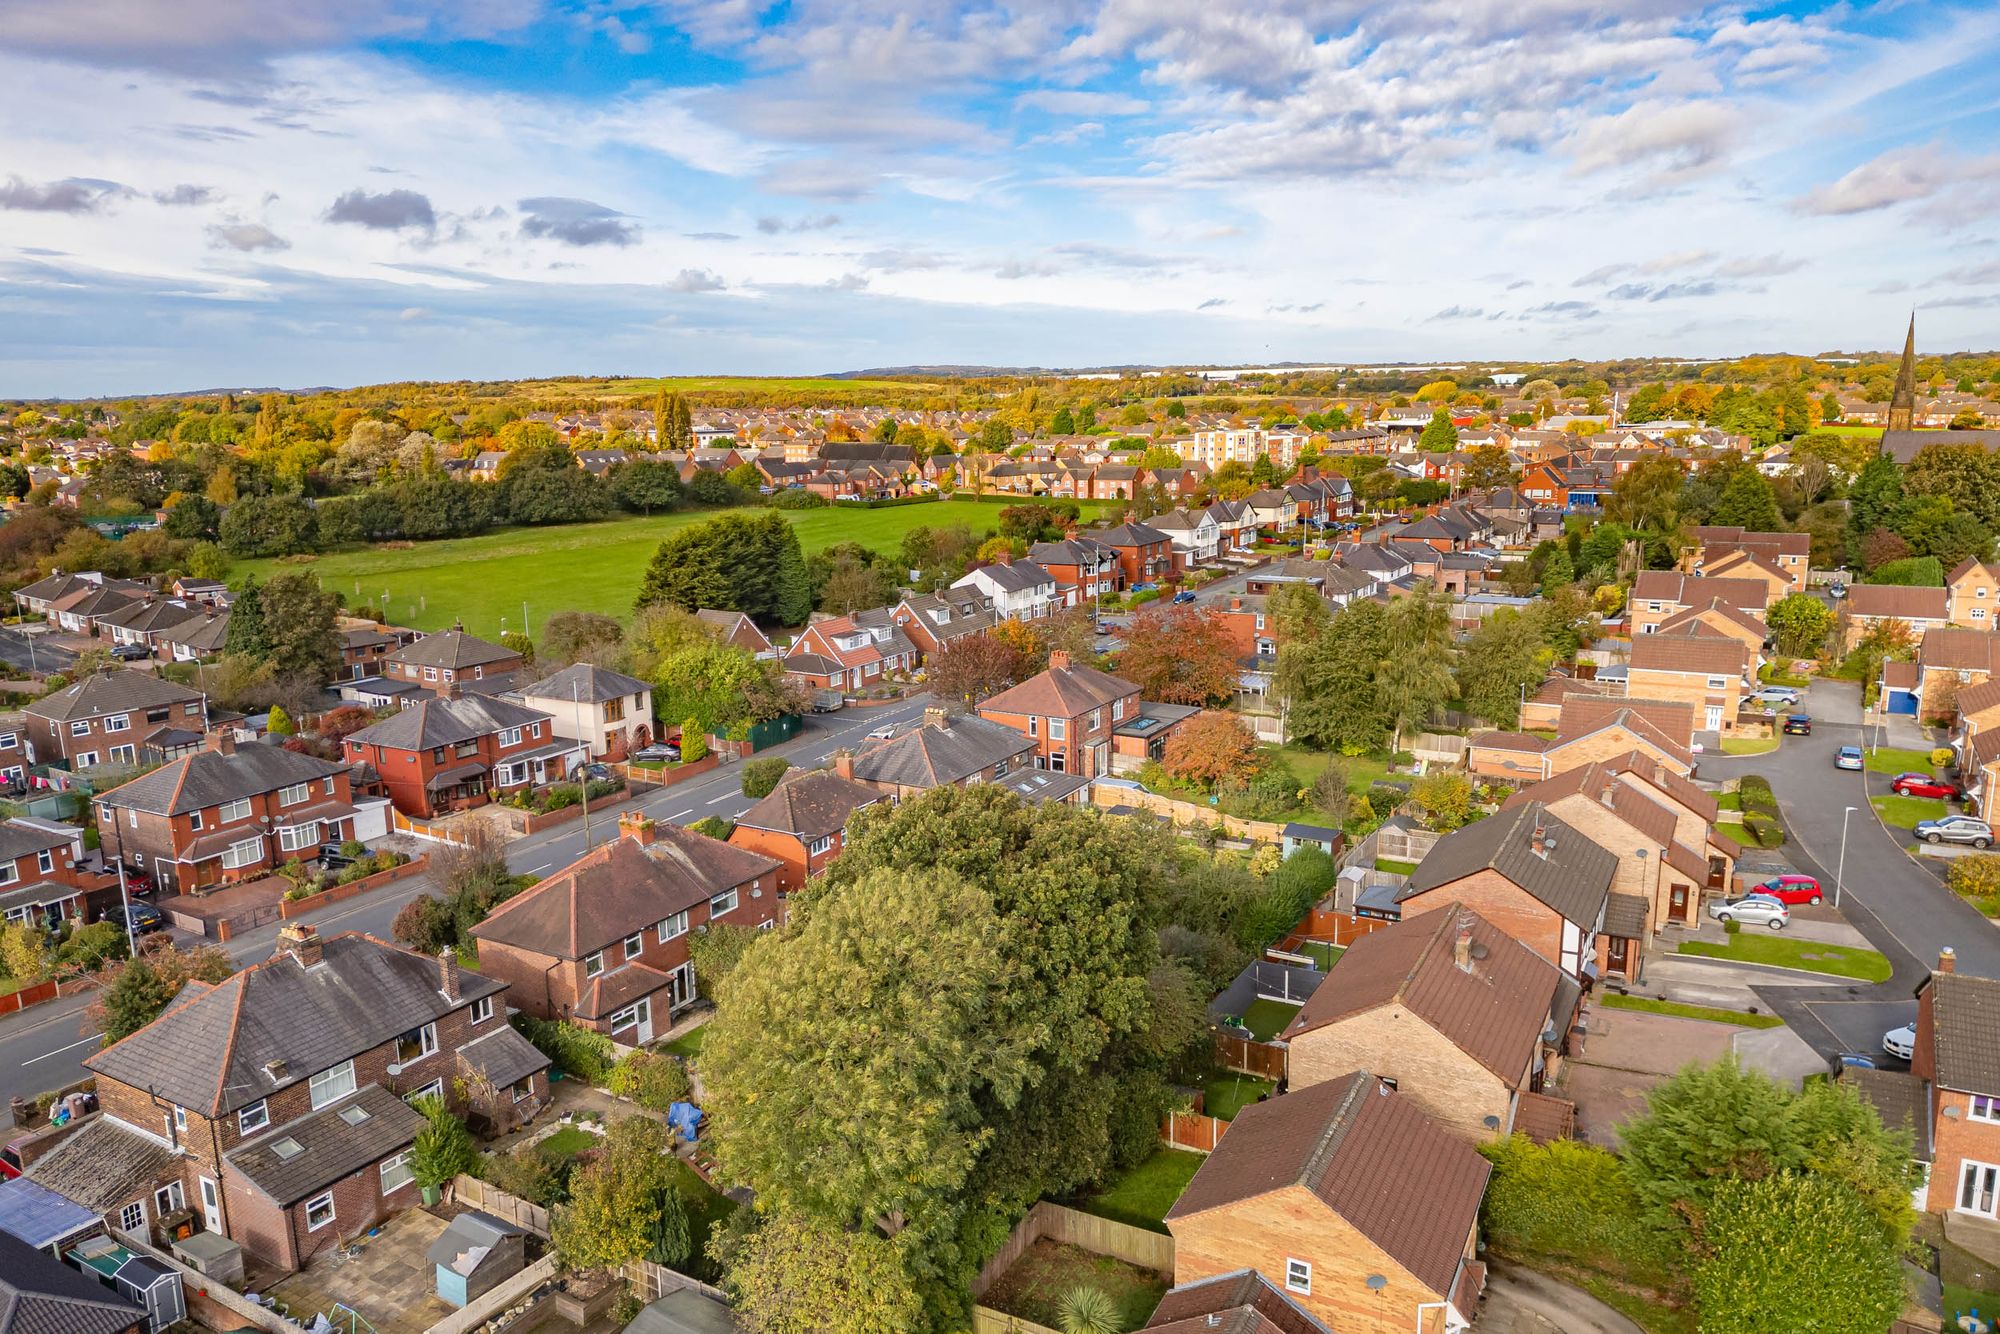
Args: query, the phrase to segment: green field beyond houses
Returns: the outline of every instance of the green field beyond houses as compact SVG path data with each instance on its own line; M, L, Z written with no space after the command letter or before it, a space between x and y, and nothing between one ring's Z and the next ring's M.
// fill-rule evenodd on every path
M232 583L252 573L261 579L278 569L310 568L352 605L366 599L395 622L430 632L461 621L466 630L489 639L521 627L524 602L534 636L549 615L564 610L594 611L627 619L641 578L661 539L673 530L712 516L713 512L689 511L654 517L633 516L591 524L511 529L468 538L382 545L320 555L236 562ZM964 525L977 532L995 528L1003 505L970 499L872 509L843 507L783 512L794 525L807 555L846 540L884 552L894 552L910 528ZM1083 516L1093 518L1103 506L1084 504Z

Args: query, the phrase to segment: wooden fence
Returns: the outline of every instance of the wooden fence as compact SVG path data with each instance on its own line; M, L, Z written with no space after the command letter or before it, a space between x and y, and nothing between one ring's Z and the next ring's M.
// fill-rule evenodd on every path
M1204 1153L1212 1152L1228 1127L1229 1122L1198 1112L1168 1112L1162 1127L1161 1139L1168 1147Z
M0 996L0 1014L6 1014L56 998L61 993L59 980L51 979L25 987L4 996ZM84 981L80 978L71 984L72 990L83 989Z
M1149 811L1167 816L1176 826L1210 828L1220 822L1231 836L1257 842L1277 843L1282 841L1284 826L1277 823L1244 819L1228 815L1205 805L1180 801L1141 789L1106 784L1092 783L1091 800L1094 805L1105 808L1125 806Z
M1000 1312L984 1306L974 1305L972 1334L1059 1334L1054 1329L1023 1318Z
M1096 1254L1109 1256L1171 1277L1174 1267L1174 1243L1171 1236L1089 1214L1047 1201L1039 1201L1029 1210L1001 1247L983 1267L970 1288L976 1302L1037 1240L1048 1239ZM1013 1328L1038 1328L1024 1321ZM995 1312L996 1319L1010 1319Z
M1379 918L1365 917L1317 907L1280 942L1279 949L1295 954L1302 943L1316 941L1344 948L1372 932L1394 926L1395 922Z
M469 1208L515 1224L545 1239L550 1236L549 1214L545 1208L498 1189L473 1177L461 1174L452 1182L452 1198Z
M1214 1035L1216 1060L1223 1068L1276 1081L1284 1077L1286 1070L1286 1047L1240 1038L1230 1034L1219 1032Z
M431 841L461 844L468 844L468 838L438 824L411 818L392 808L390 814L392 831Z
M674 1291L692 1289L726 1305L730 1299L723 1291L674 1270L642 1260L629 1261L619 1272L632 1286L633 1295L642 1305L650 1303Z

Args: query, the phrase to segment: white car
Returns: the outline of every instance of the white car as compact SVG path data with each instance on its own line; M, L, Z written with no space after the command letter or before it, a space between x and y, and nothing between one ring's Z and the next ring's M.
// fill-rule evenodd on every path
M871 741L884 741L895 738L897 727L893 724L884 724L873 729L866 733L865 739Z
M1912 1060L1916 1039L1916 1024L1910 1023L1888 1031L1883 1037L1881 1046L1887 1054L1905 1060Z
M1789 907L1777 899L1762 895L1748 895L1733 901L1719 901L1710 905L1710 915L1720 921L1736 921L1750 925L1763 925L1775 930L1783 930L1789 923Z
M1756 692L1753 698L1768 705L1796 706L1800 700L1800 693L1794 688L1773 685L1765 687Z

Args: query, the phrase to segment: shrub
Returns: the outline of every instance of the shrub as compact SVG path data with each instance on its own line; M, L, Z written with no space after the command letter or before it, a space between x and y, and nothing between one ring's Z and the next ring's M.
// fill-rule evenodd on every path
M613 1095L630 1098L641 1106L657 1112L666 1112L672 1103L686 1099L691 1090L691 1083L680 1062L672 1056L645 1051L635 1051L620 1059L611 1069L606 1086Z
M359 858L366 855L366 846L357 840L349 839L342 842L339 849L342 855L352 858Z
M760 799L772 792L790 766L790 761L781 757L768 757L748 761L743 764L740 777L743 796L754 799Z
M1262 891L1257 900L1243 913L1238 926L1239 943L1254 951L1286 935L1332 887L1338 870L1332 858L1318 848L1300 847L1262 882Z
M1467 823L1472 814L1472 783L1462 771L1443 769L1430 772L1416 779L1411 786L1411 796L1424 812L1433 829L1443 832L1452 831Z
M772 507L783 510L804 510L830 507L831 502L821 495L801 488L781 490L772 496L769 502Z
M1494 1166L1481 1216L1488 1243L1494 1250L1519 1256L1561 1259L1642 1281L1657 1281L1672 1271L1672 1253L1662 1232L1639 1219L1639 1204L1629 1175L1618 1157L1603 1148L1568 1139L1539 1146L1524 1135L1517 1134L1479 1148Z
M1947 747L1937 747L1932 750L1929 757L1930 764L1935 769L1942 770L1952 765L1956 758L1952 750Z
M479 1156L470 1133L462 1121L449 1110L440 1098L427 1096L416 1100L413 1105L427 1122L418 1132L411 1147L411 1166L415 1180L420 1187L433 1188L441 1186L462 1173L471 1174L478 1170Z
M1732 917L1724 921L1723 926L1725 934L1733 936L1740 933L1741 929L1741 922Z
M57 964L74 965L90 968L106 960L126 958L128 944L125 932L115 923L103 921L77 928L57 950Z
M707 816L690 823L687 827L689 830L719 840L727 840L734 827L733 823L716 816Z
M601 1085L608 1078L612 1065L613 1042L604 1035L560 1021L544 1021L525 1015L514 1015L511 1020L517 1029L564 1074L593 1086Z
M1986 916L2000 915L2000 854L1974 854L1951 860L1947 874L1948 884L1954 892L1972 902Z
M1802 1326L1800 1316L1811 1313L1810 1327L1831 1330L1887 1329L1903 1306L1904 1284L1895 1246L1861 1199L1841 1183L1815 1176L1783 1172L1757 1180L1726 1180L1717 1191L1702 1228L1703 1258L1694 1270L1694 1287L1704 1334L1741 1334Z
M688 718L682 724L681 758L683 764L690 764L707 757L709 750L704 729L697 718Z
M414 950L433 956L456 943L457 931L454 910L446 901L423 894L412 900L399 910L392 924L392 934L396 941Z

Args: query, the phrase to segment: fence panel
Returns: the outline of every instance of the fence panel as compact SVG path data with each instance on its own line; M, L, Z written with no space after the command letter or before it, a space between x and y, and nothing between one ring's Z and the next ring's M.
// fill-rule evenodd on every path
M973 1313L973 1334L1057 1334L1057 1332L1043 1325L985 1307L975 1305Z
M622 1276L633 1285L634 1295L642 1304L649 1304L674 1291L692 1289L721 1302L727 1303L729 1299L723 1291L666 1267L641 1260L627 1262L620 1272Z
M1169 1112L1165 1119L1161 1134L1162 1141L1170 1147L1204 1153L1212 1152L1227 1128L1228 1122L1199 1113Z
M477 1179L462 1174L454 1179L452 1190L454 1199L470 1208L518 1225L546 1239L550 1235L549 1212L542 1207L491 1186Z
M1218 1064L1229 1070L1251 1074L1276 1081L1284 1077L1286 1066L1286 1049L1280 1046L1243 1039L1230 1034L1218 1032L1215 1036L1215 1054Z
M1035 1211L1043 1216L1043 1236L1098 1254L1108 1255L1146 1269L1171 1275L1174 1265L1174 1244L1172 1236L1044 1201L1037 1204Z

